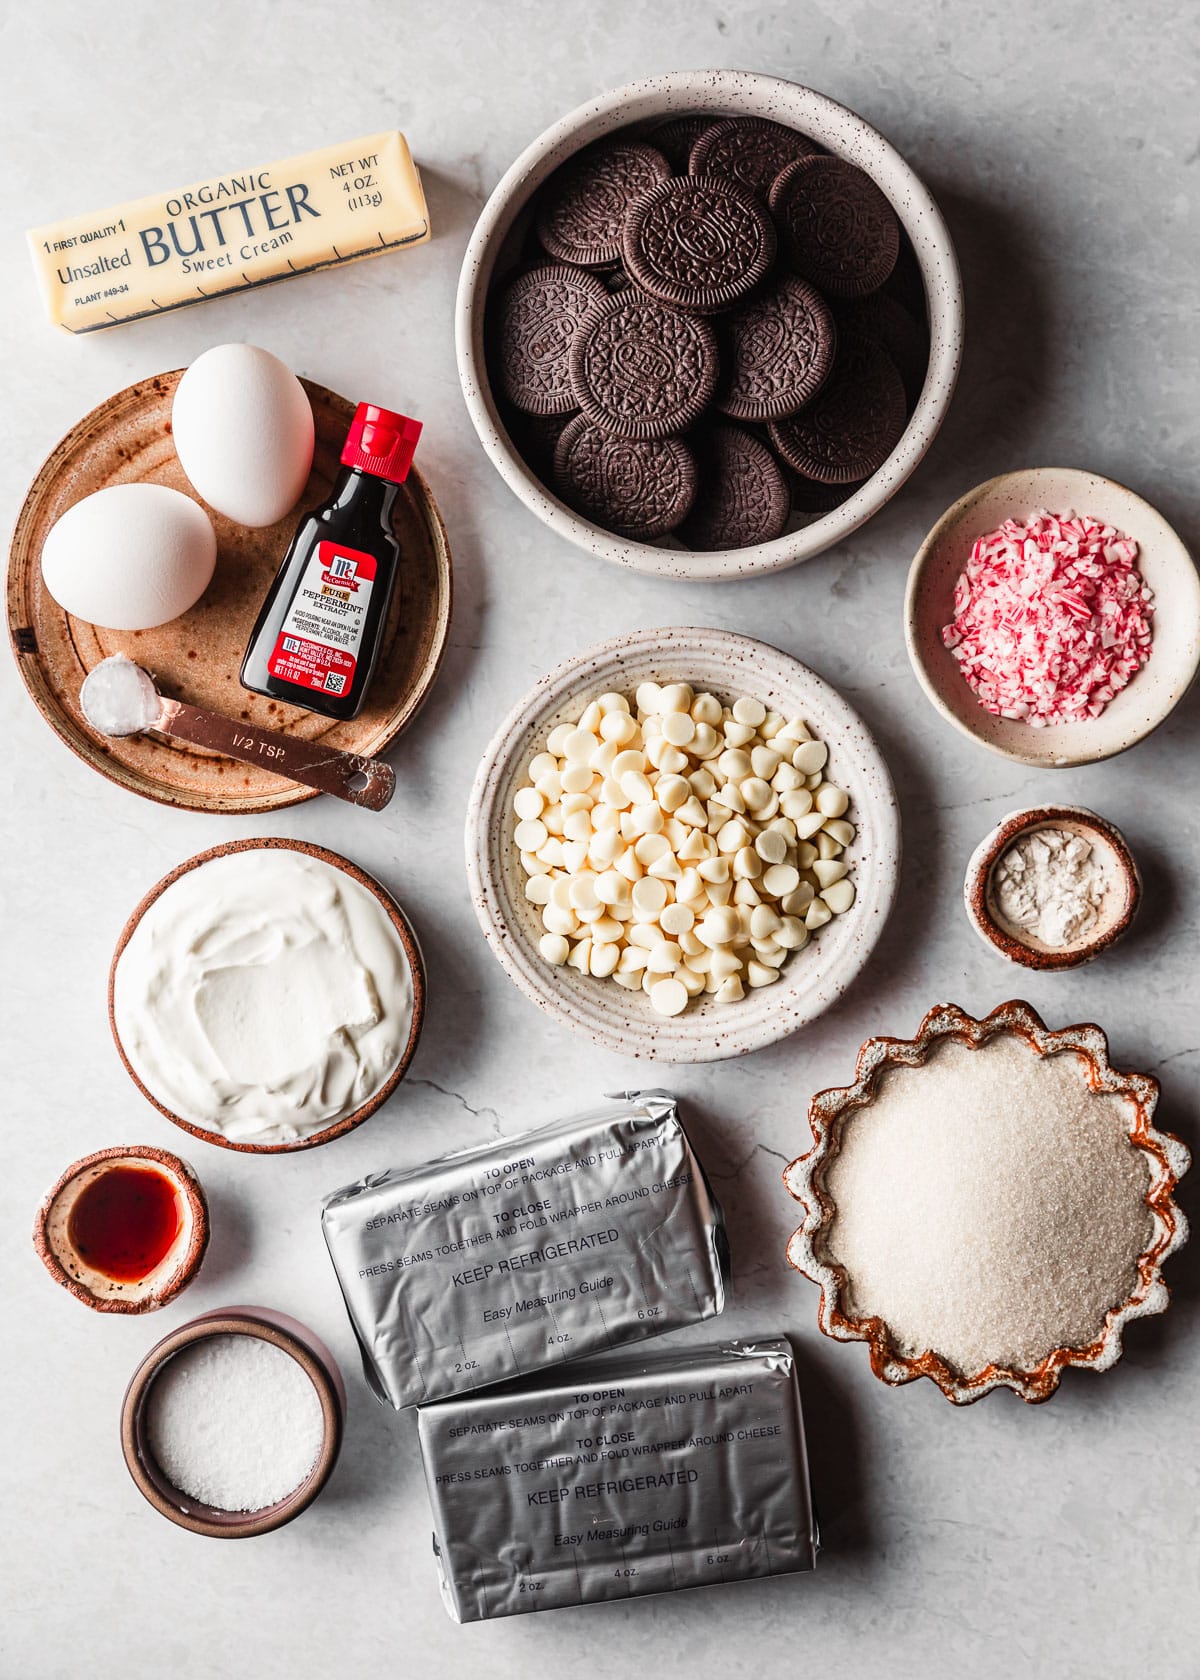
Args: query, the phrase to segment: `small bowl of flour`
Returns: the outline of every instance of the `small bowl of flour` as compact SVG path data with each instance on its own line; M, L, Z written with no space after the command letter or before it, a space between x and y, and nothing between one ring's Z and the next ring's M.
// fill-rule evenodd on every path
M1092 960L1112 946L1126 932L1139 906L1142 887L1138 866L1119 828L1083 807L1047 806L1013 812L986 836L971 857L965 877L964 900L968 917L979 937L1008 960L1043 972L1075 967Z

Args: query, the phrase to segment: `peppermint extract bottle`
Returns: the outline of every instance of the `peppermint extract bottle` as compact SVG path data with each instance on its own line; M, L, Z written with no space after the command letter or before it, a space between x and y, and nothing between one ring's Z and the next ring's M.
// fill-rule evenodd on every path
M246 689L339 720L353 719L361 711L374 672L401 557L392 522L393 506L411 465L422 423L371 404L359 404L340 458L342 467L329 500L303 516L255 623L241 667L240 680Z

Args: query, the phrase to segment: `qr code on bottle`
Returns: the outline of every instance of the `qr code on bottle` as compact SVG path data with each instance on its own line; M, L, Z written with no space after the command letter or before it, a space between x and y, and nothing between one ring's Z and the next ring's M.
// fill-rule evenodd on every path
M342 694L346 685L346 677L341 673L328 672L325 677L324 686L327 692Z

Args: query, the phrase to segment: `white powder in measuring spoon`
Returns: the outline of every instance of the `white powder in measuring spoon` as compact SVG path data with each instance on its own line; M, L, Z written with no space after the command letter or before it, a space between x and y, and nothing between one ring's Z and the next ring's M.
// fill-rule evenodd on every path
M1052 828L1041 828L1019 837L1000 857L989 887L996 909L1018 936L1031 936L1045 946L1058 949L1089 937L1098 923L1110 880L1091 843L1078 833Z
M1043 1058L1023 1040L1004 1034L974 1049L957 1040L941 1039L922 1066L886 1068L873 1101L849 1113L825 1182L836 1211L825 1240L826 1257L846 1268L845 1309L853 1316L883 1318L900 1352L911 1358L931 1349L967 1376L993 1363L1031 1369L1057 1346L1084 1347L1100 1336L1108 1310L1123 1301L1137 1284L1136 1258L1152 1240L1153 1219L1146 1200L1151 1175L1147 1158L1129 1139L1132 1109L1122 1097L1089 1089L1083 1059L1070 1051Z
M304 1481L316 1462L323 1441L323 1415L317 1390L303 1367L286 1351L253 1335L221 1334L203 1339L172 1356L154 1382L147 1404L147 1444L163 1475L186 1496L226 1512L256 1511L284 1499Z

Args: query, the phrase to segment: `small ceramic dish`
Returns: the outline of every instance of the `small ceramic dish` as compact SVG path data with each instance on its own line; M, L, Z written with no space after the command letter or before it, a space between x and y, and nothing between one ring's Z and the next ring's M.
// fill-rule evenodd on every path
M219 542L213 582L189 612L151 631L117 632L93 626L66 614L45 589L40 562L46 536L61 514L84 497L111 485L150 482L195 496L175 453L170 412L182 369L147 378L115 394L79 421L51 452L26 495L12 538L7 585L8 628L19 672L35 704L58 737L96 772L147 799L188 810L242 815L276 810L316 797L316 790L283 778L269 768L230 760L215 750L151 734L102 737L83 715L78 697L85 676L103 659L122 652L151 673L168 697L369 758L383 756L413 720L432 687L446 646L451 612L452 564L445 528L431 492L415 467L397 499L392 520L404 554L368 702L357 719L340 722L248 692L238 682L240 663L259 608L291 541L299 514L328 497L339 470L341 450L355 405L314 382L302 381L313 409L316 443L312 473L299 505L274 526L250 530L208 508Z
M300 1515L320 1494L333 1470L340 1451L347 1400L340 1370L331 1352L312 1331L287 1315L263 1308L231 1307L210 1312L179 1327L151 1349L132 1375L121 1406L121 1443L127 1467L140 1492L163 1517L194 1533L215 1538L245 1538L276 1530ZM320 1403L323 1421L322 1443L312 1470L290 1494L270 1506L251 1511L226 1511L192 1498L170 1483L155 1459L148 1443L147 1416L152 1386L173 1356L207 1338L232 1335L251 1336L276 1346L297 1361L312 1382Z
M1165 1311L1170 1293L1162 1278L1163 1263L1187 1240L1188 1223L1172 1196L1191 1161L1182 1141L1152 1125L1160 1087L1152 1076L1115 1070L1109 1062L1107 1038L1098 1026L1086 1023L1051 1032L1027 1003L1015 1001L1003 1004L979 1021L949 1003L930 1010L913 1039L869 1038L859 1050L854 1084L819 1092L810 1101L808 1115L815 1143L783 1171L784 1186L805 1207L805 1220L790 1239L787 1254L790 1264L820 1286L819 1329L834 1340L866 1342L874 1375L893 1387L928 1376L955 1405L966 1405L1003 1385L1031 1403L1047 1400L1057 1389L1063 1369L1073 1366L1104 1372L1120 1359L1125 1326L1135 1318ZM887 1069L920 1067L940 1043L951 1038L975 1050L998 1035L1016 1035L1042 1058L1066 1052L1078 1061L1080 1076L1093 1092L1116 1094L1127 1108L1129 1142L1146 1159L1149 1180L1145 1196L1153 1236L1136 1260L1136 1285L1125 1299L1112 1302L1101 1334L1088 1345L1055 1347L1031 1369L993 1363L967 1376L930 1349L911 1357L900 1351L882 1317L854 1318L844 1306L848 1285L847 1270L829 1255L826 1244L837 1213L826 1179L841 1150L847 1123L872 1105Z
M1084 807L1044 806L1011 813L982 840L969 861L964 884L964 900L968 918L979 936L1008 960L1043 972L1068 969L1093 961L1126 933L1140 905L1142 886L1139 869L1124 837L1116 826ZM1090 845L1106 881L1095 924L1086 935L1062 946L1052 946L1006 919L996 900L994 889L996 867L1011 847L1023 837L1045 828L1080 836Z
M175 1298L197 1276L208 1245L210 1228L206 1197L194 1170L177 1155L151 1146L135 1145L105 1149L86 1156L67 1168L41 1202L32 1235L36 1252L54 1280L90 1309L105 1313L138 1314L159 1309ZM82 1196L117 1168L150 1173L167 1180L174 1190L178 1227L166 1250L152 1268L134 1279L111 1277L91 1264L80 1251L73 1215Z
M487 453L509 487L551 530L591 553L630 568L671 579L723 581L780 570L821 553L860 527L892 497L920 462L942 424L954 390L962 350L963 292L955 251L946 225L929 191L897 151L861 117L817 91L774 77L736 70L680 71L641 80L608 92L567 114L527 147L497 185L480 216L465 255L456 303L456 341L460 379L470 417ZM914 248L926 300L931 345L924 387L900 442L879 472L834 511L771 542L737 550L689 552L618 537L576 515L532 472L507 432L490 387L483 335L488 294L509 237L533 194L555 169L580 149L622 128L695 113L758 116L800 130L831 152L865 169L889 198Z
M865 724L833 688L793 658L767 645L724 630L663 627L644 630L600 644L570 659L540 681L505 719L485 753L471 796L466 825L467 870L476 913L492 951L522 992L555 1020L617 1054L681 1063L728 1059L783 1038L830 1008L868 961L892 907L901 857L899 815L889 771ZM710 995L697 999L674 1019L655 1015L645 995L543 960L537 946L544 930L536 907L524 897L525 879L513 837L513 794L555 724L578 716L588 699L612 689L631 694L642 681L686 681L725 700L746 694L789 716L803 716L829 749L829 773L850 795L849 817L859 831L848 853L858 896L848 913L836 916L784 964L779 983L751 991L737 1003L717 1004Z
M148 1101L171 1122L205 1142L244 1153L275 1154L311 1149L331 1141L360 1126L387 1101L403 1078L415 1052L424 1021L426 986L423 958L415 935L402 909L380 883L342 855L311 843L276 837L247 839L221 844L189 858L164 877L141 900L126 923L117 942L109 972L108 993L109 1022L116 1048L127 1073ZM219 1132L193 1123L163 1104L137 1074L122 1043L116 1020L114 998L117 969L121 956L140 921L151 906L179 877L211 860L234 853L261 849L280 849L303 853L345 873L376 897L394 927L408 962L412 985L412 1017L408 1038L398 1063L382 1087L351 1113L304 1138L272 1144L236 1141Z
M1128 749L1160 725L1188 690L1200 665L1200 575L1180 537L1151 505L1120 484L1095 474L1071 468L1037 468L999 475L968 492L943 515L924 540L910 567L905 600L905 633L910 661L924 692L943 718L988 749L1015 762L1042 768L1066 767L1099 761ZM975 541L1010 518L1023 521L1040 510L1096 516L1137 541L1139 567L1154 596L1153 638L1148 662L1096 719L1042 728L990 714L979 703L942 639L943 628L952 621L954 589Z

